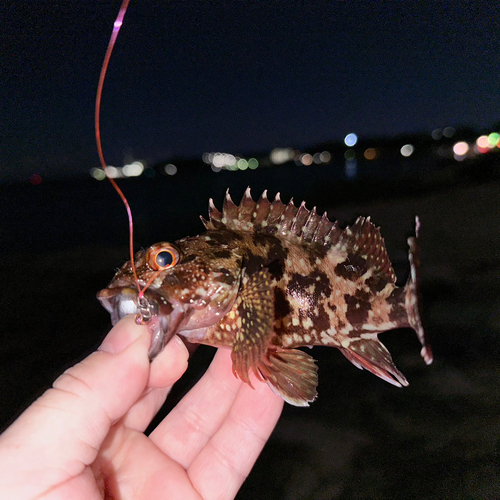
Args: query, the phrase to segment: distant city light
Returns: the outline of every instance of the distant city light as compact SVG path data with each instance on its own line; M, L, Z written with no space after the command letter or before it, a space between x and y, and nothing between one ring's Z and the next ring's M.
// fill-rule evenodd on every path
M212 164L213 159L214 155L213 153L207 153L207 152L203 154L202 157L203 162L207 164Z
M306 153L290 148L274 148L264 157L259 160L255 158L243 158L234 154L218 152L204 152L201 159L214 173L222 170L237 171L254 170L262 166L278 165L293 161L299 166L307 166L331 163L333 156L329 151ZM477 155L500 149L500 132L494 132L481 135L469 143L463 140L459 141L460 131L453 142L447 140L440 142L426 149L419 150L422 155L426 150L428 155L445 158L454 157L456 161L473 158ZM178 166L169 163L156 170L140 161L135 161L122 167L107 166L106 170L96 167L90 169L90 175L97 180L105 180L107 175L111 178L136 177L140 176L153 177L161 172L171 176L178 174ZM368 161L378 159L383 152L378 146L355 150L354 146L358 144L358 136L354 133L350 133L345 136L344 141L346 147L344 151L345 167L344 173L347 178L352 178L357 175L359 166L358 162L361 157ZM434 129L431 134L432 138L437 141L443 138L449 138L456 134L455 128L449 126L442 129L438 128ZM399 152L405 159L415 154L415 145L408 143L400 147ZM34 173L28 180L32 184L36 185L41 183L42 177Z
M109 176L111 178L116 178L121 177L120 170L117 168L113 166L109 166L109 164L106 168L107 176Z
M449 148L443 145L442 145L437 148L437 153L439 157L447 157L450 155Z
M346 177L350 179L354 178L357 174L357 169L358 165L357 160L353 159L347 159L345 163L345 168L344 172Z
M367 148L364 152L364 158L368 160L373 160L377 158L378 156L378 150L374 148Z
M164 170L166 174L172 176L176 174L178 170L176 166L170 163L164 166Z
M431 137L435 140L440 140L443 136L443 131L439 128L435 128L431 133Z
M490 145L489 141L488 136L484 135L481 136L476 139L476 144L475 149L480 153L487 153L490 149Z
M220 169L224 168L233 171L238 169L237 162L240 159L231 154L225 153L216 152L218 153L203 153L203 161L208 164Z
M213 165L218 166L216 167L221 167L225 166L225 158L223 154L219 153L215 153L213 156L212 161Z
M465 156L469 150L469 146L467 142L461 141L456 143L455 143L453 147L453 151L456 156L461 157Z
M491 148L497 146L500 139L500 134L493 132L488 135L488 141Z
M305 153L300 156L300 161L303 165L308 166L312 164L313 162L313 157L312 155L308 153Z
M32 185L37 185L41 184L42 180L42 177L38 174L35 173L30 176L28 180Z
M95 167L90 170L90 175L95 179L99 181L106 179L106 175L103 169Z
M245 170L247 169L249 165L247 160L243 159L239 159L237 163L237 168L240 170Z
M271 151L270 155L270 159L273 164L277 165L285 163L294 159L295 151L291 148L276 148Z
M352 147L357 143L358 139L357 135L354 133L350 133L346 135L344 139L344 143L349 147Z
M212 164L217 167L221 167L222 168L225 164L223 155L219 153L215 153L212 157Z
M250 158L248 161L248 167L253 170L257 169L259 165L259 163L257 159L255 158Z
M412 155L415 149L413 145L411 144L407 144L403 146L402 146L400 150L401 155L405 157L408 157Z
M455 133L455 128L450 126L443 128L443 130L442 135L447 138L451 138Z
M355 151L352 149L347 149L344 154L344 158L347 160L351 160L355 158Z
M320 159L322 163L329 163L331 160L331 153L327 151L324 151L320 153Z
M489 148L490 144L489 139L487 135L483 135L479 137L478 137L476 141L476 144L480 147L485 148Z
M136 177L141 175L144 171L144 165L142 162L138 161L134 161L133 163L125 165L122 170L123 175L126 177Z

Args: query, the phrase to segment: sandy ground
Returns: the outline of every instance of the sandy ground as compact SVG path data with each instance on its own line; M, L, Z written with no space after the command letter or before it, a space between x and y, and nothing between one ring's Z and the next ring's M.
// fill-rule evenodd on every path
M500 360L500 183L464 185L423 195L369 204L343 205L329 211L330 217L351 223L357 215L369 215L381 229L397 273L403 282L407 274L406 237L411 234L414 214L422 219L422 287L425 324L433 345L435 363L428 368L419 357L419 345L412 330L389 331L381 336L411 386L400 390L365 372L359 371L334 349L316 348L313 353L319 364L319 398L308 410L287 406L277 428L240 493L238 499L410 499L500 499ZM109 317L95 299L95 292L108 283L114 269L127 254L124 248L85 246L57 253L3 253L1 265L5 294L1 301L2 333L0 356L1 403L0 426L5 426L65 368L95 349L109 327ZM173 392L163 411L168 411L203 372L214 351L201 347L195 354L188 372Z

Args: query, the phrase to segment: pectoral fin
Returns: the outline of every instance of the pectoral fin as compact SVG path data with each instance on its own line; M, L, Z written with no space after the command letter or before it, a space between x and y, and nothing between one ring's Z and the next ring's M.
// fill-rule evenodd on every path
M290 404L296 406L309 406L309 403L315 400L317 393L316 389L318 384L317 367L313 358L309 355L297 349L286 349L277 348L269 350L267 355L259 366L259 370L262 377L268 384L272 390Z
M267 269L262 269L251 275L243 274L236 312L238 319L238 331L236 332L232 348L233 374L250 385L249 372L251 368L258 378L262 379L258 367L270 344L270 341L274 334L273 328L274 314L274 303L272 293L272 279Z

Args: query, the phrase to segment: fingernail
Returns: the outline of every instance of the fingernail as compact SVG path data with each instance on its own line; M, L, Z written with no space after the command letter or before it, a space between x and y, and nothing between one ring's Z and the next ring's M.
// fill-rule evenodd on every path
M170 340L172 341L168 342L175 346L175 349L178 350L180 356L185 357L187 360L189 357L189 352L183 340L177 335L176 335Z
M118 322L110 331L103 341L98 350L112 354L118 354L122 352L138 339L142 337L147 339L147 345L149 345L150 340L148 336L148 331L146 327L139 325L135 323L133 315L129 315Z

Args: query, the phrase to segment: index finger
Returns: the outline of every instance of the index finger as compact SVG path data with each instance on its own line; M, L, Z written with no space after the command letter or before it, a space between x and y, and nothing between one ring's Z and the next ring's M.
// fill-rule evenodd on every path
M0 482L4 492L9 491L9 484L14 498L35 498L56 485L68 480L83 472L86 466L95 460L98 450L113 423L123 416L142 394L147 384L149 376L149 363L148 354L150 336L146 327L136 325L132 317L127 317L114 327L99 351L93 353L81 362L69 369L54 382L53 386L25 411L0 437Z

